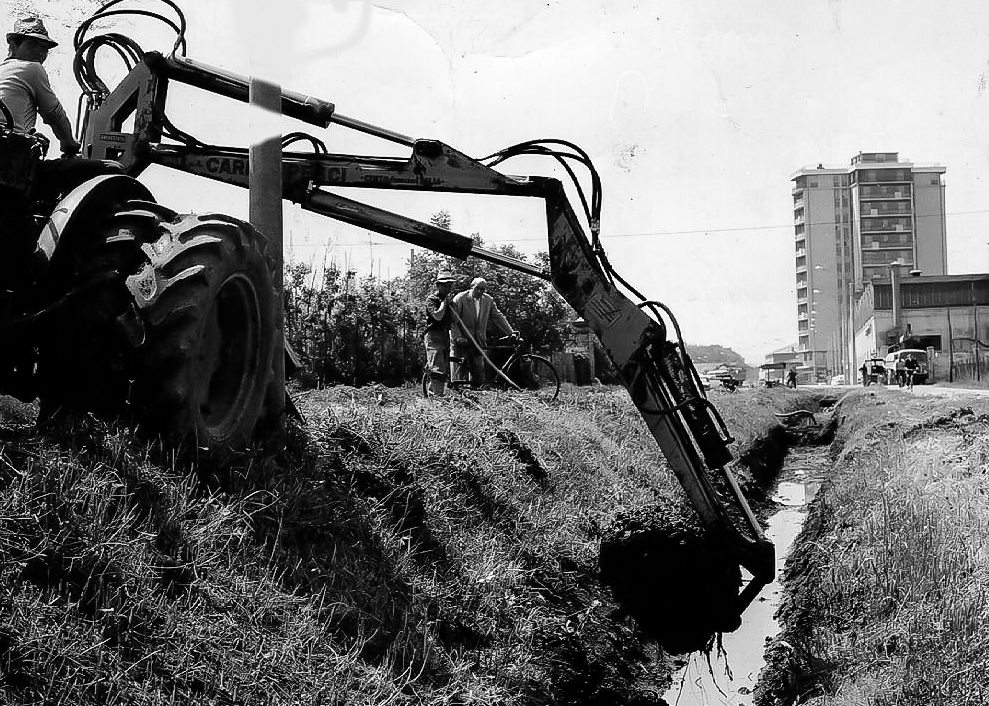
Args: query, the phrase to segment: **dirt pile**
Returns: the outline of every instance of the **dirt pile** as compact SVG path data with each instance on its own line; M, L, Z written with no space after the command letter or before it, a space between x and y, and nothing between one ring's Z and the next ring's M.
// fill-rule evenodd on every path
M738 625L738 617L734 609L741 581L739 566L726 552L722 544L711 540L699 522L676 506L663 503L619 517L606 531L601 543L600 566L603 582L612 588L615 597L631 616L672 655L709 648L716 633L734 630Z

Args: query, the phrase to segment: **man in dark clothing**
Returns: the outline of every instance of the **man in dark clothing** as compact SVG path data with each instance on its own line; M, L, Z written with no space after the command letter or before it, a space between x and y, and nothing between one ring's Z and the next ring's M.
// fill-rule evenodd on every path
M919 367L918 361L912 356L908 356L904 362L904 380L909 389L913 389L914 377Z
M425 303L426 323L424 337L426 353L426 370L429 375L428 392L430 396L444 396L445 384L449 374L449 360L452 293L452 286L456 280L450 271L445 269L438 272L436 280L436 290L427 299Z
M790 369L787 374L786 383L787 386L796 389L797 385L797 375L795 369Z

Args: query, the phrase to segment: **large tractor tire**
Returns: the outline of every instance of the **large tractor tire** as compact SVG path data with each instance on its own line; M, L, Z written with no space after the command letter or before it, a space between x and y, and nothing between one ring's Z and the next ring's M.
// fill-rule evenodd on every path
M224 216L177 215L151 202L129 202L108 217L95 241L88 271L113 268L129 273L112 285L96 288L84 305L71 307L73 321L61 339L68 347L42 356L40 371L48 370L47 396L67 406L125 417L149 437L159 437L196 455L222 459L250 444L259 425L278 411L266 409L273 380L276 299L266 239L246 223Z

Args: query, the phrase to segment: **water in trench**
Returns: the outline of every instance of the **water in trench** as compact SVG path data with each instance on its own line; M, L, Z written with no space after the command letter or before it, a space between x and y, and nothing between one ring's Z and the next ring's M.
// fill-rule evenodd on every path
M787 457L774 498L782 507L769 518L766 535L776 545L776 580L765 588L742 616L742 625L738 630L723 636L724 653L711 652L710 658L702 653L691 653L686 664L674 676L673 687L663 696L670 705L687 706L750 706L753 702L753 691L764 662L765 641L779 632L779 626L774 616L778 607L782 588L779 581L787 554L801 528L806 515L807 507L817 490L825 467L827 447L793 450Z

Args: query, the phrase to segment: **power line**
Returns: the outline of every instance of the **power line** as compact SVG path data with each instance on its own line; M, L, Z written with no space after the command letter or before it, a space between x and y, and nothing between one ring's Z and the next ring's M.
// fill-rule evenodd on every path
M702 234L792 229L797 225L803 225L810 227L848 225L851 221L836 222L832 221L819 221L801 224L790 223L777 225L743 226L724 228L708 228L688 230L601 234L601 239L610 239ZM409 247L406 243L398 241L387 241L377 242L365 241L350 243L334 243L340 246L394 246ZM503 240L484 240L484 244L511 244L521 242L546 242L544 237L520 237ZM967 211L945 212L944 217L989 213L989 208ZM891 218L911 216L913 214L882 214L868 217L886 217ZM327 247L330 245L303 244L293 246L297 248L312 248ZM938 214L918 214L915 218L930 218L939 217Z

